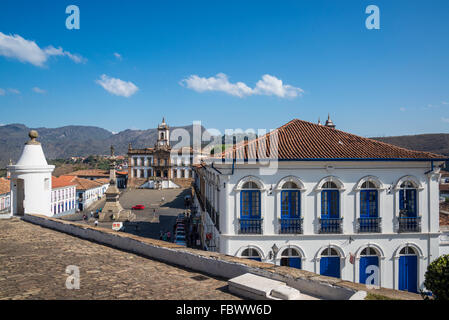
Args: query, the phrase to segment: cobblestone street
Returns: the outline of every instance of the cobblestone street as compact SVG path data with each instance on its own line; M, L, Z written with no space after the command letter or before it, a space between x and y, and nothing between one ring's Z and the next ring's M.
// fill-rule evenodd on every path
M238 299L227 291L227 282L213 278L194 272L87 241L62 233L31 224L15 218L10 220L0 220L0 299L159 299ZM80 272L80 290L70 290L65 287L66 280L69 275L64 272L69 265L79 266Z

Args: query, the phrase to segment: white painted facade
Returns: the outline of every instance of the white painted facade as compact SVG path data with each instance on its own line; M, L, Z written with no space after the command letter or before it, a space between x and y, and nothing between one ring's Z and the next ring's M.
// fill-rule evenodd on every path
M136 155L131 157L131 161L133 169L131 171L131 178L143 178L147 179L155 176L154 170L152 166L157 165L153 163L153 156L148 156ZM171 178L192 178L193 176L191 165L192 157L188 155L186 156L177 156L170 155L171 167Z
M398 289L398 263L401 251L406 245L414 249L418 256L418 288L423 289L424 274L428 265L440 255L439 204L439 169L435 169L443 162L435 162L433 168L429 161L279 161L276 173L271 175L262 175L257 164L229 164L215 163L213 168L209 164L198 170L204 179L202 184L198 175L194 182L199 190L203 184L204 197L210 203L211 211L216 211L218 222L214 224L211 212L202 212L203 220L203 241L208 233L212 234L213 247L207 249L230 255L241 256L244 249L253 248L258 252L262 261L279 265L282 252L288 248L296 249L302 259L302 269L320 274L320 261L323 250L330 247L335 249L340 257L341 279L350 281L359 282L359 268L360 254L365 247L373 248L379 257L380 273L379 280L382 287ZM242 185L248 181L256 182L260 191L262 234L239 234L240 198ZM281 216L281 192L283 184L291 180L298 185L300 190L300 209L303 229L302 234L281 234L279 220ZM327 181L332 181L337 185L340 197L340 215L342 219L342 234L319 234L321 210L321 195L323 184ZM381 226L381 233L359 233L357 227L357 221L360 216L360 187L364 181L373 181L378 191L378 207ZM399 200L399 187L405 181L410 181L416 186L418 214L421 219L421 232L398 232ZM354 264L350 263L350 254L355 257ZM273 252L273 245L279 249L277 253ZM195 205L200 207L196 198Z
M3 213L10 212L10 192L4 194L0 194L0 213Z
M52 214L58 216L65 215L75 213L76 209L76 185L71 186L67 186L58 188L52 188L52 195L51 200L52 198L51 208Z
M106 191L109 186L109 183L107 183L90 189L84 190L77 190L77 195L76 199L77 203L77 209L81 210L85 210L96 201L101 199L105 194Z

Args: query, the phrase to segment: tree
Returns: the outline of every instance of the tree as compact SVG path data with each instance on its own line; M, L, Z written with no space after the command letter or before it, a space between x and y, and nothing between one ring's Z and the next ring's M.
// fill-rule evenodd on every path
M441 256L430 264L425 274L425 280L424 284L427 289L431 291L437 300L449 300L449 254Z

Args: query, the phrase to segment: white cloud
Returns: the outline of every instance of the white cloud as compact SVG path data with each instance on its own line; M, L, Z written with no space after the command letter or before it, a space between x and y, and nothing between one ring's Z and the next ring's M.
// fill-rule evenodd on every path
M449 123L449 118L445 118L443 117L442 116L441 121L448 123Z
M42 49L33 41L24 39L19 35L6 35L0 32L0 55L3 56L16 59L24 63L29 63L40 67L44 66L49 57L54 56L66 56L76 63L85 63L87 60L79 55L64 51L61 47L57 48L50 46Z
M301 88L297 88L290 85L284 85L282 80L278 79L274 76L266 74L262 76L262 80L260 80L256 83L255 94L268 95L275 95L282 98L289 97L293 98L296 97L304 92Z
M104 74L101 76L99 80L96 80L96 84L97 83L102 86L105 90L115 95L127 97L131 96L138 91L138 87L131 82L126 82L119 79L110 77Z
M86 63L87 61L87 59L86 59L81 56L77 54L73 54L67 51L64 51L61 47L57 48L53 47L54 46L50 46L46 48L45 47L44 52L49 56L66 56L70 59L76 63Z
M440 102L444 105L449 105L449 102L445 101Z
M17 89L12 88L8 88L8 91L11 93L16 94L20 94L20 91Z
M121 54L114 52L113 54L117 59L121 61L122 59L122 58Z
M401 107L399 110L402 112L405 112L406 110L406 108L405 107Z
M4 96L6 93L6 91L4 89L0 88L0 96Z
M46 90L44 90L38 87L33 87L32 89L35 93L44 94L46 93Z
M185 79L181 80L180 84L185 86L198 92L213 91L220 91L234 96L241 97L253 95L275 95L282 98L286 98L287 97L292 98L302 94L304 92L301 88L297 88L290 85L284 85L282 81L274 76L266 74L256 83L256 87L254 89L242 82L230 83L227 74L220 73L213 77L206 78L196 75L192 75Z

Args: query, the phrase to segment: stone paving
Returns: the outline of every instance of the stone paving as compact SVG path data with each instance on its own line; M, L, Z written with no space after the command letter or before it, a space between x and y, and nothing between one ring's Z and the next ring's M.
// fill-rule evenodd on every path
M172 300L239 299L228 292L226 280L213 278L202 274L118 250L25 222L17 218L7 220L0 220L0 299L81 299L85 300L98 299L168 299ZM78 266L80 271L80 289L67 289L65 285L68 275L64 272L69 265Z

